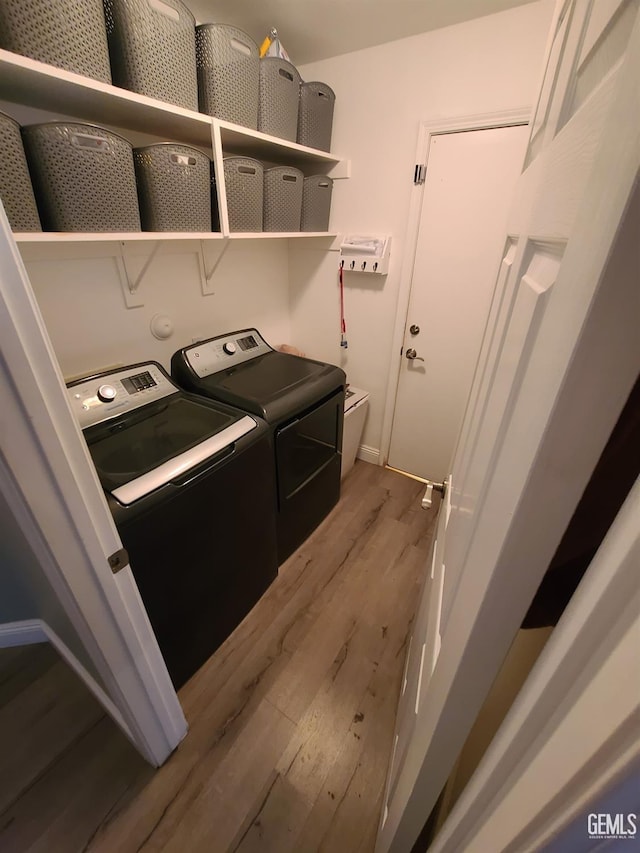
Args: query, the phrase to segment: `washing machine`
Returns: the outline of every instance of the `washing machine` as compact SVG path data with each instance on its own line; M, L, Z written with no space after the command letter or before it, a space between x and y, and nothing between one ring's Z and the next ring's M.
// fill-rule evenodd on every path
M275 493L278 560L281 564L308 536L326 516L339 499L342 442L346 378L343 370L333 365L276 351L265 340L256 328L250 328L210 338L176 352L171 361L172 376L184 388L208 398L224 402L265 420L271 427L276 488Z
M69 399L85 438L122 542L128 553L132 571L175 688L180 687L204 663L248 613L277 575L276 529L273 502L274 479L270 429L261 419L223 404L192 396L177 387L157 362L147 362L101 373L67 384Z

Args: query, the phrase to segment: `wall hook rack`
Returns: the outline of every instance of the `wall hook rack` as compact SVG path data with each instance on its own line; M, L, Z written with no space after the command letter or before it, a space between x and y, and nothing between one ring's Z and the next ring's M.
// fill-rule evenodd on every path
M382 275L388 272L391 239L390 235L374 236L349 235L344 237L340 249L342 259L340 265L349 271Z

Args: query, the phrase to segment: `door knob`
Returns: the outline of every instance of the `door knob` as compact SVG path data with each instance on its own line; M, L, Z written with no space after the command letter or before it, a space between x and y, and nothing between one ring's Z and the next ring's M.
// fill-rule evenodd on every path
M425 360L424 358L417 356L417 352L414 348L410 348L406 350L406 358L412 361L416 360L424 362Z
M419 334L420 332L420 328L417 324L412 324L409 329L410 333L410 334L414 336Z

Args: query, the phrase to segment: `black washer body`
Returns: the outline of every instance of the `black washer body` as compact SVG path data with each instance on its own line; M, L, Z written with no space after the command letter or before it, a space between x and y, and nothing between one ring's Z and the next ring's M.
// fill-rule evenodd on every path
M171 361L172 376L184 388L208 398L224 402L266 420L272 431L276 485L278 560L281 564L308 536L326 516L339 500L342 439L346 377L342 369L334 365L275 351L269 347L256 329L247 329L208 339L176 352ZM233 348L227 359L224 346Z
M276 531L273 498L274 481L270 429L258 418L248 433L225 445L224 431L239 424L245 413L186 393L176 388L159 364L149 363L124 369L134 375L149 375L138 371L153 365L156 377L165 377L176 393L82 429L123 544L129 555L131 568L175 688L182 686L239 624L277 575ZM124 503L116 496L142 475L151 475L183 453L219 436L221 446L199 463L132 502ZM70 394L95 379L95 385L112 380L115 370L69 385Z

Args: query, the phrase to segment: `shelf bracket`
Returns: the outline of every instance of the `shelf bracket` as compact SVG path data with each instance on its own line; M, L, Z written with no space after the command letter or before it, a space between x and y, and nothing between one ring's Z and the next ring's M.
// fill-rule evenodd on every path
M200 240L199 264L202 292L203 295L215 295L211 285L211 281L229 246L229 240L224 240L220 251L211 268L207 271L207 265L204 247L204 242Z
M138 292L139 287L145 275L157 253L161 245L161 241L156 241L137 276L133 278L130 273L128 268L126 255L124 248L126 244L123 242L119 242L119 253L116 259L125 301L128 308L143 307L144 303Z

